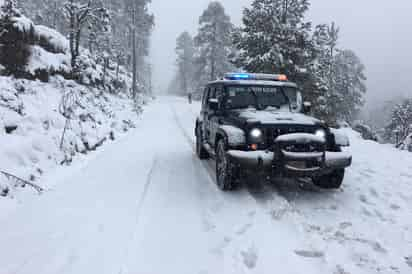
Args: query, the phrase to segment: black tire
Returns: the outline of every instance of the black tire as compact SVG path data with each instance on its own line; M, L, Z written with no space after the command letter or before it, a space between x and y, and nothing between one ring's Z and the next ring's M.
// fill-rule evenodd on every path
M196 153L199 159L204 160L208 159L210 158L209 154L205 148L204 148L203 144L202 135L199 129L197 129L196 132Z
M230 191L234 189L236 184L235 183L235 168L230 161L226 153L227 151L227 147L225 141L222 139L218 141L216 148L216 178L217 184L220 189L224 191Z
M342 185L344 179L345 171L344 169L338 169L340 170L336 170L331 173L330 174L319 177L313 178L313 183L317 186L324 189L339 189Z

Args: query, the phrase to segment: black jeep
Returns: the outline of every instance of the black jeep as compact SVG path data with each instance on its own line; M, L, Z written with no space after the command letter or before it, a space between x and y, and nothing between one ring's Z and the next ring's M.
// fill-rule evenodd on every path
M304 102L296 84L288 81L285 75L252 74L244 73L231 73L225 75L225 79L209 83L204 91L201 112L196 122L195 130L197 155L202 159L215 158L217 183L222 190L232 190L246 173L253 175L262 174L270 178L278 176L305 178L312 178L315 185L324 188L339 188L344 178L345 168L350 166L352 161L351 155L342 151L341 147L349 145L348 138L315 118L307 115L310 111L311 103Z

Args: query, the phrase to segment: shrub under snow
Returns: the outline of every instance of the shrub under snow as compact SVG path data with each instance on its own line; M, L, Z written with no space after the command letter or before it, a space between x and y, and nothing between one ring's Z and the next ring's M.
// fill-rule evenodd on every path
M85 154L133 127L137 116L134 105L130 99L125 97L103 93L97 89L90 89L71 81L65 80L59 76L51 78L49 83L4 77L0 77L0 144L0 170L13 174L27 181L36 182L39 177L57 165L69 164L74 156L81 153ZM0 173L0 195L13 195L15 187L22 186ZM66 95L70 95L72 99L63 106L62 100ZM70 108L70 116L64 115L64 107ZM64 139L62 136L65 129Z

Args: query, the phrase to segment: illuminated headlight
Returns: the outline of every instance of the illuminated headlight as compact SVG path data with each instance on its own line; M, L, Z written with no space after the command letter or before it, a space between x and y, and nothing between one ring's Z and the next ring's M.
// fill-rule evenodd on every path
M316 129L315 135L323 139L324 140L326 140L326 131L322 129L318 129L317 131Z
M257 128L253 129L252 129L249 134L251 142L256 143L261 143L263 140L263 134L262 130L261 130Z

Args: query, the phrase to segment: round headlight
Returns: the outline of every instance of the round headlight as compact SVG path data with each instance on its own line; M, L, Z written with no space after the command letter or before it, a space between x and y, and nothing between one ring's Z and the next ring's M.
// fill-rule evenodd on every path
M262 142L263 135L262 130L258 129L259 128L255 128L251 130L249 136L250 134L250 138L252 142L257 143Z
M326 140L326 135L327 135L325 130L323 129L318 129L317 131L316 129L315 135L325 140Z

